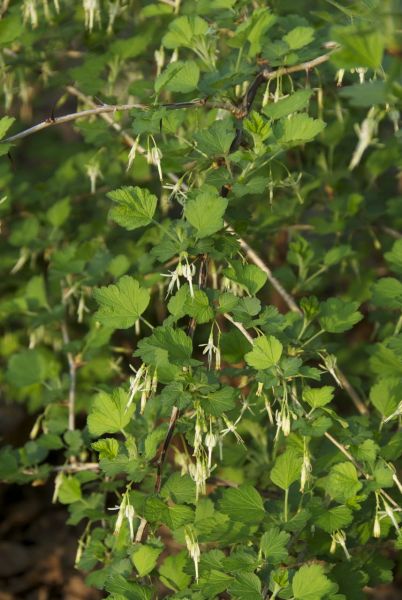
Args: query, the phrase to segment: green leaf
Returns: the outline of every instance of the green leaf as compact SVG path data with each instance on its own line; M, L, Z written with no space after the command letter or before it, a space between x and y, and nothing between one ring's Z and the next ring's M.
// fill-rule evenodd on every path
M402 376L402 359L401 355L388 348L383 344L376 344L374 353L373 353L369 360L372 371L381 377L398 377Z
M69 216L71 211L71 207L70 202L68 198L55 202L47 212L46 217L53 227L58 228L67 220Z
M21 37L24 31L24 26L23 19L21 19L21 14L18 10L11 14L7 14L7 17L4 12L0 21L0 42L1 46L7 46L16 39Z
M314 29L310 27L298 26L285 35L283 39L288 45L291 50L296 50L301 48L309 44L313 41L314 37Z
M274 120L279 119L288 115L302 110L307 107L309 100L313 93L313 90L309 89L302 89L304 90L299 90L285 98L281 98L279 101L270 103L263 108L263 111L266 116Z
M255 488L248 484L243 485L238 488L227 489L223 492L223 496L219 503L219 507L222 512L226 514L235 521L248 524L259 523L265 515L265 511L262 498Z
M169 26L169 30L163 38L161 43L167 48L174 49L180 47L186 47L191 48L195 43L196 39L205 35L208 30L208 23L203 19L197 16L182 16L175 19Z
M402 275L402 239L398 239L393 245L391 251L385 253L384 257L390 266L391 270L397 274Z
M332 55L331 59L339 68L350 69L360 67L365 67L375 69L380 68L384 49L384 38L381 32L368 28L353 25L345 27L337 27L332 29L332 38L341 45L341 48Z
M324 406L331 402L333 398L334 390L333 386L325 386L320 388L314 388L306 387L303 391L303 400L309 404L312 408L316 408Z
M166 361L181 366L188 366L192 353L192 339L182 330L171 327L165 326L163 327L158 327L154 329L151 336L140 340L135 356L140 356L147 365L158 366Z
M188 222L196 229L198 238L202 238L207 237L222 229L224 224L223 220L223 216L227 207L228 200L223 198L216 193L208 190L200 193L194 198L189 200L186 204L184 214Z
M199 80L200 72L197 64L193 61L177 61L173 63L170 63L167 67L157 78L155 82L155 90L157 94L163 89L174 92L186 93L196 89Z
M296 573L292 582L292 589L295 600L320 600L330 593L337 589L335 584L334 584L325 576L323 566L314 564L312 565L303 565Z
M362 483L359 481L357 472L355 466L350 462L342 462L332 467L328 476L322 480L322 485L329 496L341 503L343 503L354 497L362 489Z
M265 284L267 280L267 274L255 265L239 262L241 261L232 261L230 267L224 269L224 275L231 280L234 281L246 289L247 292L252 295L256 294Z
M310 141L324 129L326 125L321 119L314 119L303 113L296 113L283 120L279 121L276 130L277 141L282 144L297 144Z
M326 532L331 533L347 526L353 521L353 515L351 510L345 506L336 506L331 508L323 507L322 510L314 520L315 524Z
M261 51L262 47L262 40L264 33L277 21L277 17L271 13L269 8L264 7L253 11L251 18L245 21L246 33L246 38L250 45L248 56L253 57Z
M40 353L36 348L31 350L26 350L12 356L9 361L8 365L7 376L8 381L17 388L21 388L35 384L44 382L48 378L49 372L48 367L49 365L44 355Z
M174 502L179 504L186 503L194 504L196 500L196 488L195 483L189 475L182 475L177 472L171 475L162 488L161 493L162 497L170 497Z
M238 394L237 390L228 386L226 386L215 392L208 394L207 398L203 398L201 404L207 414L217 417L221 416L225 412L232 410L235 406L235 399Z
M212 123L214 124L206 130L202 130L194 136L197 143L197 148L207 156L212 158L216 156L225 156L229 154L230 148L234 138L234 132L232 122L225 120L219 120Z
M265 558L269 564L275 565L285 561L288 556L288 551L286 547L290 538L290 534L279 529L278 527L270 526L260 539L260 548Z
M353 301L345 301L338 298L330 298L320 304L320 313L319 322L324 330L331 333L342 333L350 329L363 318L362 314L358 311L358 303Z
M112 191L107 194L110 199L117 204L111 209L109 215L116 223L128 230L132 230L149 225L153 219L157 204L157 197L149 192L146 188L134 187L127 187L127 186Z
M152 590L143 584L135 583L130 581L124 576L117 572L113 572L107 579L105 583L105 589L113 595L108 597L114 600L151 600L152 594Z
M279 456L276 460L270 476L273 483L285 491L296 481L300 478L302 462L302 458L298 455L294 449L289 448L286 452Z
M185 572L185 568L188 566L189 562L186 551L182 551L177 554L168 556L160 567L159 569L160 579L165 586L174 591L178 591L186 589L192 578Z
M277 17L271 13L270 9L266 7L255 9L250 15L248 19L245 19L236 29L233 36L228 41L228 43L231 47L240 48L248 42L250 43L248 54L249 58L253 57L261 51L264 39L263 37L265 33L276 21Z
M346 244L345 244L332 248L325 254L323 262L325 266L330 267L341 262L344 258L349 257L352 253L351 247Z
M377 306L390 309L402 309L402 283L395 278L385 277L376 282L373 287L372 301Z
M11 126L14 123L15 119L14 117L5 116L0 119L0 140L4 137L8 130Z
M379 104L384 104L388 101L386 83L383 81L372 81L364 83L359 83L342 88L339 92L340 96L348 99L351 106L364 107L370 107Z
M97 437L107 433L116 433L122 431L128 424L131 420L135 407L134 403L127 410L128 395L123 389L118 388L110 395L102 391L95 397L90 410L88 418L88 427L90 434Z
M63 476L61 485L60 486L57 497L59 501L63 504L70 504L78 501L82 499L81 487L78 479L74 476Z
M138 545L134 550L131 556L132 562L137 571L139 576L143 577L149 574L155 567L157 563L157 560L162 551L162 547L158 547L149 545Z
M99 459L113 459L117 457L119 450L119 444L117 440L113 438L105 438L91 444L92 448L99 453Z
M257 600L263 598L261 591L261 581L258 576L253 573L244 573L240 572L235 575L235 580L230 584L228 589L232 597L242 600Z
M150 299L150 294L148 290L141 288L137 280L127 275L121 278L116 285L111 285L95 289L93 293L100 307L96 314L96 318L104 325L116 329L126 329L134 325L135 323L148 306Z
M183 309L184 309L184 314L187 314L192 317L196 320L198 324L206 323L213 319L214 313L212 307L210 306L208 297L206 293L201 290L195 290L192 297L191 295L189 289L187 296Z
M255 369L260 370L267 369L277 365L282 355L283 347L280 341L273 336L261 336L256 339L252 350L245 355L246 363Z
M206 574L201 576L199 583L201 591L205 594L205 597L212 598L218 597L220 593L225 591L233 580L233 578L221 570L212 569ZM218 569L221 569L220 565Z
M402 399L402 384L400 378L394 377L386 377L388 378L383 378L370 389L370 400L384 418L389 416L394 413L397 408L399 403Z

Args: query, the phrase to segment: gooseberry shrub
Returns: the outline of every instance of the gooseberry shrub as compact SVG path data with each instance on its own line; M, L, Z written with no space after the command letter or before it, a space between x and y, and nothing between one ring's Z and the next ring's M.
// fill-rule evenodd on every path
M371 586L392 581L402 538L400 534L402 487L398 474L402 452L402 315L402 257L398 111L401 99L397 3L387 0L337 2L221 0L143 0L22 2L3 3L0 25L2 100L6 115L0 120L1 240L1 390L5 401L22 404L34 420L29 437L21 447L4 445L0 457L1 479L26 486L54 482L54 501L68 506L69 524L81 526L75 566L87 573L87 584L105 591L113 600L159 598L234 599L359 600Z

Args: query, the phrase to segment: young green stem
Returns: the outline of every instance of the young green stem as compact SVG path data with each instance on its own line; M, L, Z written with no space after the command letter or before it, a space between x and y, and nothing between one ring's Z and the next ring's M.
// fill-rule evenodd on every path
M289 492L289 488L286 488L285 492L284 505L284 522L287 522L288 520L288 510Z

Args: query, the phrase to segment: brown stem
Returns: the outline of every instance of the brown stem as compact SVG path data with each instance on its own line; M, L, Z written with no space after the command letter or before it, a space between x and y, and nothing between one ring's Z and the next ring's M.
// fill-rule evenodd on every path
M1 142L13 142L31 135L49 127L77 120L78 119L98 115L127 111L134 109L138 109L146 111L154 107L138 103L122 104L110 105L109 104L95 105L89 109L72 113L55 118L51 117L31 127L5 139ZM202 98L193 100L186 102L160 104L160 108L165 108L169 110L173 110L200 107L219 108L233 113L237 113L237 108L232 104L225 102L218 102L210 101ZM71 90L74 90L73 86L67 86L67 91L77 96L79 96Z
M265 80L271 80L280 77L284 75L290 74L302 71L308 71L328 61L333 51L341 48L337 45L332 51L325 54L319 56L309 61L304 62L299 64L288 67L281 67L275 70L263 69L262 74Z

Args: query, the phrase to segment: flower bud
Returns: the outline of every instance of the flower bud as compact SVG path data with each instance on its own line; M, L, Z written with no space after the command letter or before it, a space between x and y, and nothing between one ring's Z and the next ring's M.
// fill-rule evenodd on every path
M381 535L381 527L379 518L377 514L376 514L374 522L373 531L373 537L375 538L379 538Z

